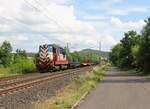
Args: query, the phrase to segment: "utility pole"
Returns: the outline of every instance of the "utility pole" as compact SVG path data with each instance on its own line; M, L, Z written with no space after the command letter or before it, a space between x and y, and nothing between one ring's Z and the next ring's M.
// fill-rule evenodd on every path
M67 41L67 48L69 51L69 43Z
M99 51L101 55L101 40L99 43Z
M100 54L99 59L101 65L101 40L99 43L99 56Z
M67 42L66 48L67 50L68 55L70 51L69 48L69 43Z
M69 48L69 43L67 41L66 48L66 54L69 61L70 59L70 58L69 51L70 53Z

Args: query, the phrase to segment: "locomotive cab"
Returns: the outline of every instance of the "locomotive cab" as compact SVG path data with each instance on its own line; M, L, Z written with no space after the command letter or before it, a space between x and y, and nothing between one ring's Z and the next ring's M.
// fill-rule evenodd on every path
M64 48L54 45L50 44L51 45L41 45L39 48L39 56L38 67L41 69L51 70L52 69L60 69L68 66L69 62L68 62L66 54Z

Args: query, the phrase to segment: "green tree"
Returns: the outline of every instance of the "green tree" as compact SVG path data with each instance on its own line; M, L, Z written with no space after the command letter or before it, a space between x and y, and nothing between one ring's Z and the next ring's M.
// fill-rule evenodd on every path
M26 73L30 73L36 71L36 69L35 60L33 59L29 59L27 58L27 54L25 50L17 49L15 54L14 57L14 63L12 67L12 72Z
M16 55L18 55L22 57L27 58L27 54L25 50L17 49L16 51Z
M138 44L134 46L131 48L131 53L133 57L132 67L133 66L136 68L140 67L139 66L139 53L140 51L139 50L140 46Z
M115 46L113 48L109 55L110 59L110 60L114 65L119 66L120 64L120 52L121 52L123 48L121 43L120 43Z
M75 62L79 62L80 61L80 57L79 53L75 51L76 52L71 53L72 61Z
M66 47L65 46L64 50L66 54L68 60L71 61L72 61L72 55L71 57L70 50Z
M21 60L23 60L27 59L27 54L25 50L17 49L15 54L14 57L14 63L18 63L19 61L19 64Z
M134 59L134 58L132 54L132 47L136 45L137 45L138 42L140 37L135 31L129 31L123 35L125 35L125 36L121 41L121 42L123 49L121 49L120 56L120 66L123 68L132 68L133 67L132 63L133 65Z
M140 42L140 35L139 35L134 31L129 31L124 34L124 38L121 40L119 44L118 44L113 48L111 53L110 54L110 59L113 63L113 64L118 66L122 68L130 68L137 67L138 65L138 55L139 51L138 46Z
M12 48L11 44L7 41L5 41L1 44L3 45L0 47L0 64L4 66L5 67L7 67L11 65L13 61L12 56Z
M140 58L139 56L140 64L141 68L146 72L150 71L150 19L149 17L146 21L145 19L146 25L144 28L143 27L141 40L140 49Z

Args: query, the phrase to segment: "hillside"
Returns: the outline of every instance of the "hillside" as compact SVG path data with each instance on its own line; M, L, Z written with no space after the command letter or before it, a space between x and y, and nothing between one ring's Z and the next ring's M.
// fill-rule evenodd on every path
M101 56L105 58L108 58L109 56L109 52L101 51L101 52L98 50L88 49L84 49L80 51L79 50L79 54L83 55L86 54L99 54Z
M36 53L31 52L33 53L29 52L27 53L27 57L35 57Z
M108 58L108 53L110 52L101 51L101 52L97 50L89 49L84 49L80 51L77 52L81 55L85 55L83 56L90 54L100 55L101 56L105 58ZM28 55L26 56L30 57L34 57L36 53L30 53L32 52L26 54Z

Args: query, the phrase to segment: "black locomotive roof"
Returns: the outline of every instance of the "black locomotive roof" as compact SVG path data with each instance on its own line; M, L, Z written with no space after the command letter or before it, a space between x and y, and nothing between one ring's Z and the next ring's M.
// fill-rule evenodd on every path
M60 48L64 49L64 48L56 44L45 44L40 46L48 45L46 46L51 46L55 48Z
M62 49L64 48L56 44L50 44L47 46L51 46L55 48L62 48Z

